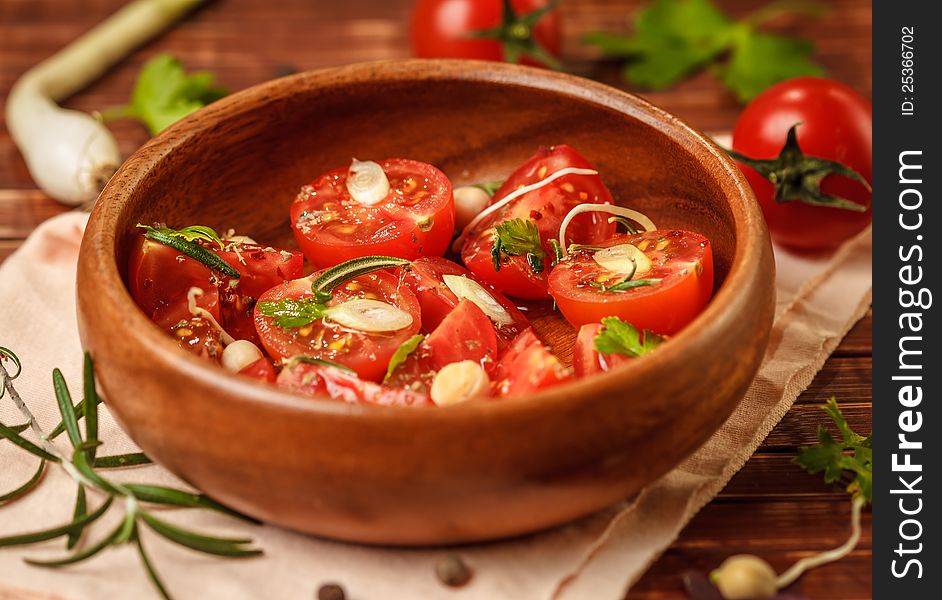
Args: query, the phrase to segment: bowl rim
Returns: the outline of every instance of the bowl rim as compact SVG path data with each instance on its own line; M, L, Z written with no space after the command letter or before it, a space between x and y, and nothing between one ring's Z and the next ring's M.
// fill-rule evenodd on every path
M498 419L513 415L533 415L534 411L551 411L579 403L583 398L623 390L623 383L653 375L673 363L682 364L684 349L698 341L703 342L723 334L723 315L737 304L738 290L757 277L763 253L771 249L761 211L742 172L718 145L674 116L635 95L598 82L556 71L494 62L445 59L412 59L368 62L303 72L252 86L217 101L178 122L142 146L124 162L102 192L92 212L82 244L80 263L90 261L97 266L96 277L86 278L84 284L95 289L99 310L106 309L128 317L120 320L159 361L175 367L182 376L201 380L202 385L220 390L217 401L238 404L262 404L283 409L323 415L344 415L408 423L476 419ZM705 309L693 321L650 356L623 364L616 370L581 378L528 395L489 402L474 402L444 407L408 407L356 404L290 393L266 383L240 378L181 349L138 308L121 277L116 258L117 230L104 228L104 222L116 223L138 184L174 150L220 122L258 108L261 103L323 87L417 80L467 81L504 86L530 88L595 104L635 119L654 128L688 150L705 169L711 163L716 166L713 176L731 204L734 228L734 252L726 278Z

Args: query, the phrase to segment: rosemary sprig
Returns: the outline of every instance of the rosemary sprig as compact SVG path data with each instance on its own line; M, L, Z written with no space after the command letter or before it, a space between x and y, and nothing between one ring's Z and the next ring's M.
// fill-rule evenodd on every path
M22 368L19 358L7 348L0 347L0 397L8 393L28 421L13 427L0 423L0 436L40 459L39 468L29 480L11 492L0 495L0 503L9 502L36 488L48 463L56 463L66 471L77 484L77 493L71 521L51 528L0 538L0 547L31 544L64 537L69 555L51 560L27 558L26 562L38 566L54 568L77 563L89 559L110 547L131 544L136 548L142 564L159 595L169 600L171 596L155 570L141 542L140 531L146 527L158 535L181 546L213 555L231 557L247 557L259 555L262 551L251 546L253 540L242 538L222 538L181 528L151 514L143 505L150 504L211 510L243 519L247 518L203 495L164 486L144 484L121 484L107 480L96 468L120 467L150 463L141 453L96 457L95 450L99 446L97 408L101 400L97 393L91 356L85 353L83 400L73 405L64 377L58 369L53 370L53 385L62 422L54 434L67 433L74 452L68 457L51 441L56 437L43 431L12 384ZM115 505L115 500L123 500L124 516L116 527L98 541L82 545L82 533ZM105 498L94 510L89 511L89 490ZM29 428L40 441L36 444L22 435ZM16 366L12 374L3 361L10 361ZM84 417L84 437L78 423Z
M206 235L204 230L214 231L208 227L198 226L193 226L179 230L174 230L166 228L157 228L137 223L137 227L143 229L146 238L155 242L168 246L216 271L234 279L240 278L240 272L233 267L219 256L194 242L198 239L210 239L224 246L217 236L213 237ZM189 235L185 232L199 228L203 235Z
M654 278L631 280L630 277L624 279L609 286L601 283L594 282L590 282L590 286L594 287L603 292L613 292L624 291L635 288L640 287L654 286L660 283L662 279Z

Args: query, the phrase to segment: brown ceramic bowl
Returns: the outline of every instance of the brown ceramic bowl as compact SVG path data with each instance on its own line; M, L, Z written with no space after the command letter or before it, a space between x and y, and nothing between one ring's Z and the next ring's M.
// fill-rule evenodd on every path
M773 263L762 215L745 180L721 149L674 117L629 94L593 82L554 72L490 63L451 61L406 61L356 65L307 73L266 83L225 98L165 131L133 155L110 181L91 217L79 258L78 309L82 341L93 356L108 406L129 434L153 459L218 500L260 519L297 530L358 542L411 545L477 541L533 531L583 516L638 491L699 447L731 413L755 374L767 343L773 308ZM690 228L712 239L717 274L715 298L694 322L655 353L611 372L528 396L435 409L382 408L295 396L230 374L183 351L138 310L123 284L136 222L231 227L267 243L293 246L287 209L300 186L326 170L359 158L407 157L436 164L457 184L503 177L542 144L572 144L596 166L619 202L645 211L662 227ZM535 318L537 328L565 359L570 355L574 332L560 317L545 310Z

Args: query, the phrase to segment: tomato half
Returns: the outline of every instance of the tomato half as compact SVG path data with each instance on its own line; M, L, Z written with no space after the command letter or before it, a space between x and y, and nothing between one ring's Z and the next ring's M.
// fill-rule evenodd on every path
M595 339L603 328L599 322L582 325L577 335L573 353L573 368L576 376L580 377L607 371L616 366L632 359L619 354L602 354L596 349Z
M276 379L276 374L273 366L271 362L268 358L262 357L246 366L238 372L238 374L269 383L275 383Z
M323 175L302 189L290 208L292 228L298 243L308 260L317 267L329 267L354 258L371 255L392 256L411 260L423 256L441 256L446 251L454 231L454 202L451 183L443 173L431 165L413 160L389 159L379 163L389 179L390 191L384 200L370 206L363 205L353 200L346 187L348 167L339 168Z
M547 275L550 270L554 251L549 239L558 239L561 223L573 207L585 203L614 203L611 194L598 175L565 175L541 188L523 195L487 217L464 235L461 255L464 263L478 278L510 296L529 299L547 299ZM539 232L541 244L546 255L543 273L534 273L525 256L502 256L500 270L495 269L491 252L494 244L494 225L516 218L528 219L534 223ZM551 148L542 148L518 168L492 197L492 205L520 187L533 184L566 167L593 169L592 165L574 149L566 145L558 145ZM583 244L598 244L615 234L615 225L607 222L607 216L599 213L586 213L575 218L568 228L567 236L571 242Z
M573 376L543 344L531 329L527 329L516 338L506 350L495 369L495 392L501 396L510 396L530 393L573 380Z
M836 161L854 170L872 185L872 104L847 85L829 79L804 77L785 81L769 88L754 99L741 114L734 129L732 148L749 158L770 159L776 158L785 143L788 130L798 122L797 140L805 155ZM840 208L812 205L796 200L781 202L775 201L773 184L750 167L739 164L755 193L764 213L771 235L778 243L800 249L817 249L832 248L866 228L872 219L872 195L863 184L841 175L830 174L821 183L821 192L849 200L867 208L864 213Z
M286 365L277 378L277 385L284 390L310 396L325 396L350 403L359 403L389 406L429 406L433 405L428 395L410 389L392 388L369 381L364 381L351 372L339 368L302 362Z
M619 235L599 245L603 247L631 244L643 252L653 264L648 272L635 272L631 280L650 280L652 284L619 291L604 289L600 286L612 286L625 279L625 275L611 271L596 262L593 249L579 251L557 265L549 277L550 292L565 317L576 327L589 323L598 323L605 317L616 316L640 329L647 329L659 334L674 334L692 320L708 303L713 287L713 261L710 243L704 236L693 232L674 230L659 230L629 236Z
M260 339L270 356L277 360L299 355L308 356L335 362L354 370L362 379L377 381L384 375L390 358L399 346L421 329L421 319L419 305L415 296L407 287L399 285L399 278L387 272L374 272L350 280L334 289L332 298L326 305L334 306L348 300L366 298L388 303L408 313L413 319L409 326L393 332L365 332L349 329L326 319L319 319L305 326L293 328L283 328L275 325L272 318L264 315L256 308L254 313L255 325ZM285 298L301 300L313 297L311 282L320 272L307 277L287 282L268 291L259 298L259 302L275 302Z
M461 58L500 61L506 60L504 49L498 40L473 37L473 33L494 28L501 24L503 16L503 0L418 0L412 13L411 30L411 43L415 56L429 58ZM558 10L546 14L537 23L532 32L533 37L549 54L559 57L561 45L560 16ZM545 7L549 0L512 0L511 5L519 17ZM538 65L543 63L525 56L521 62L527 64Z
M394 387L406 387L413 390L428 391L437 372L450 363L471 360L480 364L490 373L494 371L498 347L497 337L491 321L475 304L467 300L462 300L409 356L407 360L395 370L388 383Z
M459 305L459 299L444 282L444 275L452 275L469 278L479 284L507 314L511 323L493 323L497 333L499 345L502 347L529 326L528 320L515 304L498 291L478 279L469 271L456 263L440 257L425 257L413 262L407 269L403 269L403 281L416 295L421 307L424 331L432 331Z

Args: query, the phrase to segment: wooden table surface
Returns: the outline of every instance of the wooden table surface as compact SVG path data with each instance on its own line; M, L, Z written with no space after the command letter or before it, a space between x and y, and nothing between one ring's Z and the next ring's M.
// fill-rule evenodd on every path
M676 541L630 592L630 598L662 598L683 596L682 572L690 569L709 570L730 554L741 552L759 553L780 570L803 556L841 544L848 534L850 504L844 491L802 471L790 462L798 445L814 443L817 424L827 421L817 405L836 395L855 430L869 432L871 420L871 318L869 314L850 333L768 439L719 496L699 513ZM88 112L125 102L141 64L157 52L171 51L190 69L212 69L230 89L239 89L269 79L288 70L304 70L359 61L409 57L407 18L412 0L280 0L276 2L221 0L209 4L165 36L139 50L100 80L65 104ZM0 0L0 98L5 98L13 82L24 71L115 10L123 0ZM784 17L772 22L772 29L816 40L818 58L831 74L869 96L871 89L871 2L862 0L835 0L823 19ZM65 210L36 189L0 120L0 261L4 260L41 221ZM584 33L601 28L624 31L640 2L627 0L564 0L565 57L573 72L622 87L616 63L600 60L595 51L578 43ZM730 130L740 106L705 72L670 90L641 95L706 132ZM795 588L808 598L869 598L871 581L871 527L867 512L861 542L849 557L805 575ZM119 122L112 126L125 156L148 138L146 132L135 123ZM764 3L743 0L717 1L733 15L744 16Z

